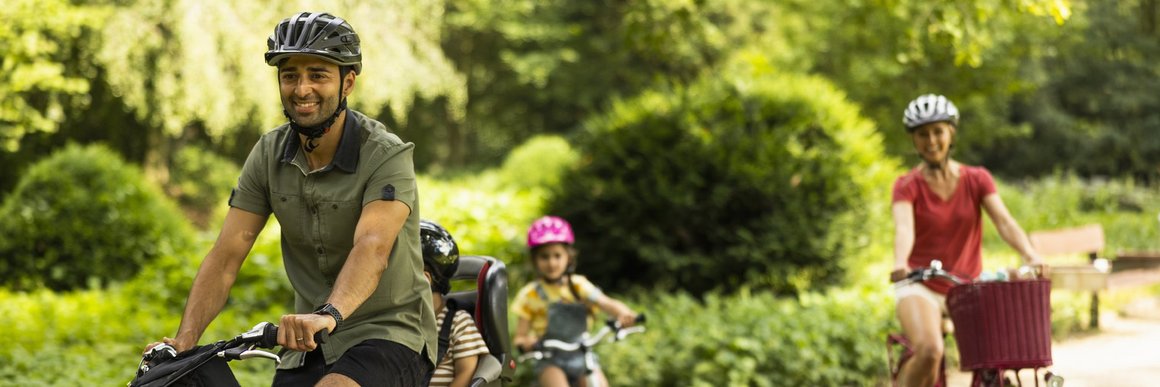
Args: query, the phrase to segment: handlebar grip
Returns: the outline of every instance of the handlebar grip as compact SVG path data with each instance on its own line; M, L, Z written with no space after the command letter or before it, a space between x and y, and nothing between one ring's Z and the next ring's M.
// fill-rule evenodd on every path
M263 348L272 348L278 345L278 326L271 323L272 324L268 324L263 328L262 335L257 345Z
M618 326L619 322L616 318L610 318L606 320L606 324L611 328L616 329L621 328ZM646 318L644 313L640 313L635 317L634 322L636 324L641 324L645 322Z
M278 344L278 325L270 324L263 329L262 336L258 344L259 347L266 348L272 348ZM324 328L323 330L316 332L313 336L314 342L317 344L321 344L326 343L330 332L329 329Z

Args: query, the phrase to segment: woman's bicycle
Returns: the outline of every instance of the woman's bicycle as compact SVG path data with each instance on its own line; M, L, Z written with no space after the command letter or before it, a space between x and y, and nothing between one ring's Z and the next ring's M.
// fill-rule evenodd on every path
M946 302L949 315L944 317L944 340L948 332L947 317L954 326L953 333L959 348L961 369L972 373L971 386L1005 386L1011 384L1006 371L1012 371L1016 381L1021 385L1019 370L1032 368L1035 385L1039 385L1039 369L1051 366L1050 317L1050 281L1045 279L1020 279L1008 281L967 281L943 269L940 260L933 260L930 267L914 270L902 282L919 283L934 279L943 279L955 284L947 294ZM899 373L903 365L913 354L909 342L902 333L890 333L886 341L892 385L897 386ZM1062 387L1064 381L1061 376L1048 370L1042 376L1048 387ZM940 364L936 386L947 387L945 352Z
M601 384L599 378L595 378L595 371L599 368L593 348L602 342L617 342L623 340L629 335L644 332L645 328L641 326L645 321L645 314L639 314L635 320L636 326L625 328L615 319L609 319L601 329L595 334L590 336L586 331L577 342L572 342L550 339L542 340L536 343L532 350L519 356L518 361L522 363L532 360L542 360L568 353L581 353L584 359L586 387L608 387Z
M198 347L179 353L169 344L159 344L142 355L135 377L127 386L134 387L201 386L240 386L227 362L255 358L268 359L279 365L281 360L278 355L258 348L271 348L277 346L278 327L274 324L267 322L256 324L252 329L233 338ZM314 342L324 343L329 332L324 330L314 334Z

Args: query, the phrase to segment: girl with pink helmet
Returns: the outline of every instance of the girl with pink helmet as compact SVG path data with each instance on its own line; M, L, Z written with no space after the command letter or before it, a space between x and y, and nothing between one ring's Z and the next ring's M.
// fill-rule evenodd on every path
M528 232L527 243L537 278L519 291L510 308L518 316L514 344L524 351L531 351L539 340L548 339L576 342L582 334L588 330L589 319L596 308L618 320L623 327L631 327L636 320L637 314L620 301L609 297L582 275L574 274L576 260L575 239L571 226L566 220L553 216L544 216L534 221ZM585 378L583 357L572 354L561 354L539 361L534 368L540 386L547 387L575 385ZM608 384L603 374L597 366L593 371L604 386Z

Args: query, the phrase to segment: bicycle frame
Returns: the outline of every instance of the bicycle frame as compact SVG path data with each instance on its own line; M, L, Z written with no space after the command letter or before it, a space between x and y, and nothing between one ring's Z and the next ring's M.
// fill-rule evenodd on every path
M635 326L623 329L617 320L608 320L605 325L595 334L590 336L586 331L577 342L569 342L552 339L543 340L536 345L536 349L519 356L518 361L523 362L530 360L541 360L551 358L554 352L579 352L583 354L585 361L585 377L587 387L605 387L596 376L595 370L600 369L592 349L602 342L615 342L623 340L629 335L646 331L643 326ZM643 314L637 316L637 323L643 323L645 319Z

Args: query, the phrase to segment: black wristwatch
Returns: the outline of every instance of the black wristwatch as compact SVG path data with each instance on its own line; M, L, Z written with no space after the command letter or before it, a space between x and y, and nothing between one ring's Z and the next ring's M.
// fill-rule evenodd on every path
M340 312L331 304L327 303L317 309L312 313L322 315L328 315L334 318L336 322L335 326L334 331L337 331L341 327L343 322L343 318Z

